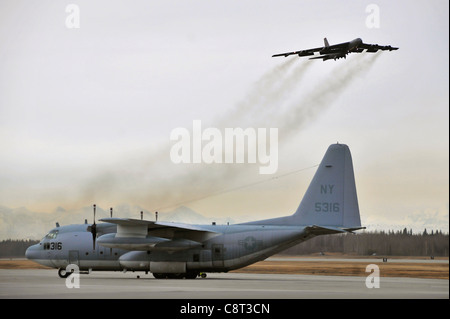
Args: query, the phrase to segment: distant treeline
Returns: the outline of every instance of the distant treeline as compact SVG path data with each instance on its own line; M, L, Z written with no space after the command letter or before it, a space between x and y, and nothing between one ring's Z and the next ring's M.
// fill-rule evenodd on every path
M4 240L0 242L0 258L15 257L25 257L25 252L28 247L35 244L39 243L39 241L37 240L13 240L7 239L9 240Z
M317 253L324 253L328 252L361 255L368 255L405 256L449 256L449 234L443 234L442 231L427 231L426 229L420 234L413 234L412 231L405 228L403 231L387 231L362 232L355 234L330 235L318 236L288 249L281 253L291 255L301 255Z
M355 234L329 235L318 236L286 250L281 254L296 255L302 255L318 253L340 253L360 255L368 255L405 256L434 256L449 257L449 234L444 234L440 231L427 231L426 228L422 234L413 234L412 231L405 228L403 231L388 231L362 232ZM0 258L17 257L24 257L26 249L30 246L40 242L36 240L4 240L0 242Z

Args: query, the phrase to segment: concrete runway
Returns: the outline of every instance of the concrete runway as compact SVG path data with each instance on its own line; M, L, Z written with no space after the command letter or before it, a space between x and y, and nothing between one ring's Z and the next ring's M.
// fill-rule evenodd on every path
M0 298L37 298L41 299L62 298L103 299L118 298L141 299L145 298L154 299L270 299L374 299L380 298L387 299L395 298L410 299L420 298L449 299L449 281L436 279L393 278L380 277L380 288L367 288L365 283L366 277L340 276L320 276L298 275L267 274L221 273L209 273L207 278L203 279L199 278L192 280L156 279L150 274L126 272L94 272L90 274L81 274L79 278L79 288L67 288L65 279L58 278L56 270L30 269L0 269Z
M341 258L319 257L288 257L276 256L274 257L270 257L264 260L267 261L305 261L312 262L310 261L321 262L364 262L368 264L379 263L383 262L383 257L369 258ZM393 263L444 263L449 264L449 259L431 259L427 258L417 259L411 258L407 259L399 258L390 258L388 257L386 262Z

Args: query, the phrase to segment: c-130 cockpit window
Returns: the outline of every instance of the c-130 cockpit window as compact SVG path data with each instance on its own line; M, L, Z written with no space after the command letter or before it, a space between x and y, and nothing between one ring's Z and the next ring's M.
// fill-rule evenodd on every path
M54 239L56 238L59 231L57 230L53 230L49 232L43 239Z
M44 250L61 250L62 248L62 244L61 242L51 241L55 239L56 239L58 234L59 230L52 230L42 239L41 244L42 245Z

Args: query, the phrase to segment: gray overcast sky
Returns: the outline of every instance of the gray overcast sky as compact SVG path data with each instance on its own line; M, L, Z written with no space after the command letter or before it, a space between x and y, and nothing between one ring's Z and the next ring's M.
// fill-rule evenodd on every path
M449 35L449 10L447 1L217 1L21 1L1 0L0 8L0 205L47 212L58 207L82 207L96 202L106 207L126 203L141 205L151 210L205 196L211 193L270 178L259 174L254 166L224 168L219 165L175 165L169 160L170 133L176 126L191 129L193 120L200 119L206 126L251 127L278 127L283 138L279 146L279 174L318 164L329 144L338 141L349 145L352 151L363 223L408 223L434 218L448 227ZM296 208L315 169L251 187L190 203L190 207L207 216L229 216L274 217L292 213ZM283 58L271 58L271 54L322 46L324 36L333 44L360 37L366 42L400 47L399 51L383 52L370 66L358 67L355 55L335 62L295 58L289 67L294 76L282 73L270 78L264 75L289 62ZM66 6L71 3L78 5L80 12L80 29L68 29ZM380 28L368 28L366 7L373 2L380 10ZM356 66L348 83L332 92L330 98L320 91L335 87L341 74L352 65Z

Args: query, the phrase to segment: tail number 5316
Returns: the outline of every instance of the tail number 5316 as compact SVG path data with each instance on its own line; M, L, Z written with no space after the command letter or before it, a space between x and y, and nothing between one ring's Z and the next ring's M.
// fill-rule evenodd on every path
M340 210L340 208L339 203L325 202L316 202L315 205L315 212L339 212Z

